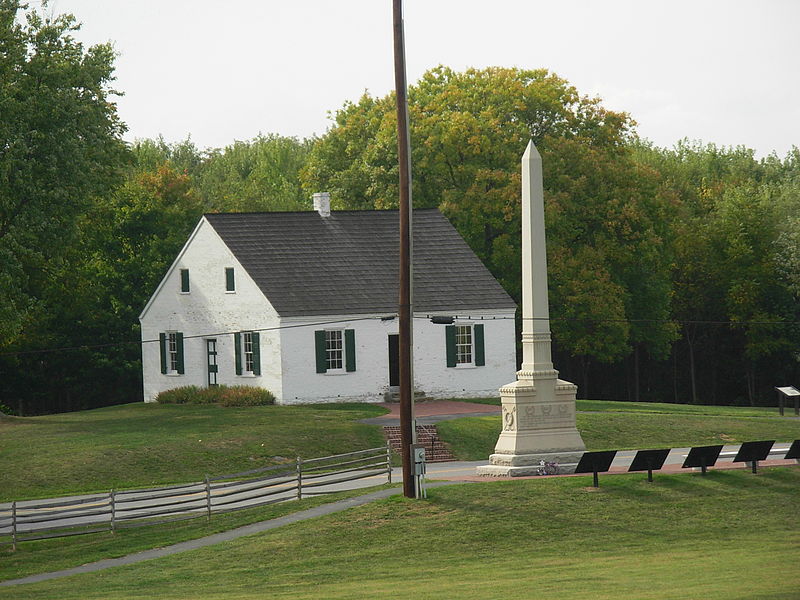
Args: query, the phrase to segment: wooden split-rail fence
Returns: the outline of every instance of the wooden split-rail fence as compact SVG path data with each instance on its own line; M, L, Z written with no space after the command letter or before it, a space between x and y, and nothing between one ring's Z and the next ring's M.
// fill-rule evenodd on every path
M11 545L15 551L19 542L111 531L121 528L158 524L205 516L209 521L212 514L233 511L356 488L353 482L369 478L384 479L391 484L391 448L385 446L377 448L312 459L297 458L295 462L213 477L208 476L201 482L130 491L112 491L102 494L35 501L16 501L0 505L0 545Z

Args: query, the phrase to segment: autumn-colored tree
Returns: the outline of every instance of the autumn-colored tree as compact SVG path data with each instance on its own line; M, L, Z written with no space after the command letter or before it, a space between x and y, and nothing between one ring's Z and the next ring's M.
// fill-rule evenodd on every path
M627 115L606 110L597 98L585 97L566 81L547 71L500 68L472 69L459 73L443 66L427 72L409 91L413 173L413 200L416 207L439 207L511 295L520 299L520 197L519 160L529 139L534 141L543 157L547 210L553 328L558 344L576 356L609 363L627 354L636 343L658 357L667 354L675 327L654 321L668 319L670 291L668 237L655 171L632 161L628 146L633 125ZM394 102L391 96L376 99L364 94L358 103L348 103L335 114L333 127L315 144L301 178L307 191L330 190L335 208L395 208L397 184ZM617 323L597 321L599 315L612 316ZM626 319L649 319L628 326ZM592 281L574 282L578 274ZM595 331L603 330L603 340L596 339Z

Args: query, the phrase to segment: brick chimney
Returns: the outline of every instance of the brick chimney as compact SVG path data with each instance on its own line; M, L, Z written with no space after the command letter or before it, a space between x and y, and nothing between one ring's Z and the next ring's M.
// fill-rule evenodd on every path
M321 217L330 217L330 196L329 192L321 192L319 193L313 193L313 203L314 209L318 212Z

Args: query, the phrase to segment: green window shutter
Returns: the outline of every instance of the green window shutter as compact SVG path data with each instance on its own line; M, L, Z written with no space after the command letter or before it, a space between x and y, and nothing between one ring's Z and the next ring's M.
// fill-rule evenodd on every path
M446 341L446 361L447 367L455 367L457 363L456 336L456 329L455 325L449 325L445 327Z
M259 332L252 332L251 335L252 346L253 360L253 375L261 375L260 351L260 347Z
M351 329L346 329L344 333L345 341L345 368L347 372L352 372L356 370L356 359L355 336L355 331Z
M189 269L180 269L181 277L181 292L186 293L190 292Z
M184 353L183 334L180 332L176 332L177 358L177 370L178 374L185 374L184 363Z
M327 369L326 335L324 330L318 330L314 332L315 342L316 370L317 373L325 373Z
M474 349L475 353L474 360L476 366L485 366L484 330L484 324L477 324L473 326L474 340Z
M226 284L226 291L235 291L235 277L233 268L225 268Z
M167 374L167 348L166 333L159 333L160 357L161 374Z
M234 333L235 357L235 371L236 375L242 375L242 359L241 336L239 332Z

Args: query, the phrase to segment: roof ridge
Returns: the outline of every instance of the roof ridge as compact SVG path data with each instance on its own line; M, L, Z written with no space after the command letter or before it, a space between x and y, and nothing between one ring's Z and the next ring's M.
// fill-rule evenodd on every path
M285 211L254 211L232 212L215 212L203 213L203 217L216 216L249 215L260 215L275 214L280 215L319 214L312 208L307 210ZM377 213L397 213L400 209L351 209L339 210L331 209L331 216L340 214ZM441 212L438 207L427 207L425 208L413 208L414 212Z

